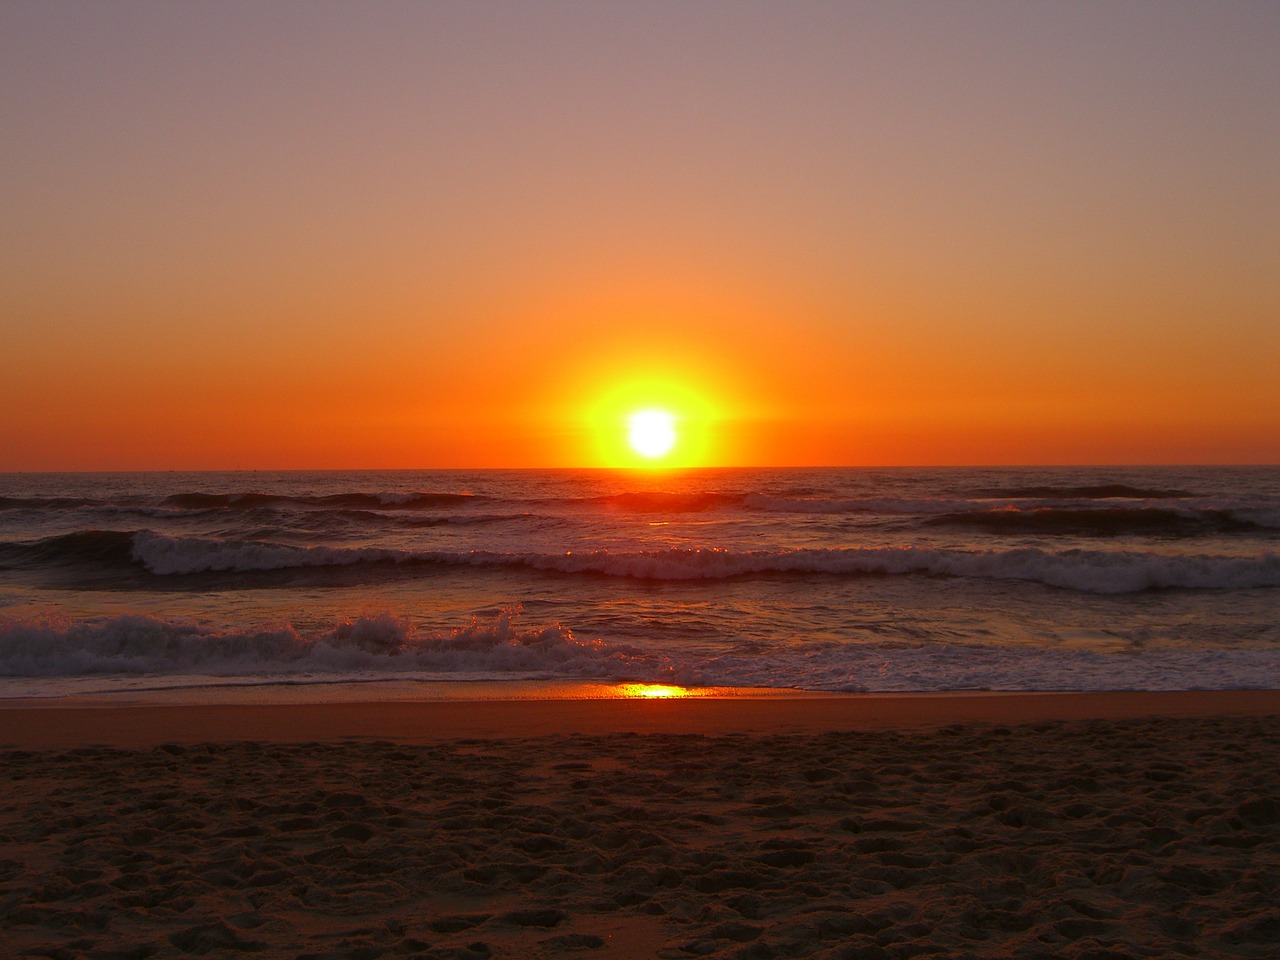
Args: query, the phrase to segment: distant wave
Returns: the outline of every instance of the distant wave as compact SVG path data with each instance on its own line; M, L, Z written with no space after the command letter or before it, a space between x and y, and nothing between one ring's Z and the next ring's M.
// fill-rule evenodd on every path
M206 493L195 492L170 495L162 500L162 505L192 509L233 509L240 510L267 507L355 508L372 509L430 509L478 502L488 498L466 493L444 493L426 492L404 493L348 493L318 496L277 495L251 492L235 493Z
M780 513L815 514L857 514L906 515L943 513L971 506L978 509L982 502L939 498L901 498L897 497L835 498L786 496L758 493L745 496L742 503L749 509Z
M477 513L433 514L424 515L420 513L379 512L359 509L325 510L325 519L329 522L345 522L355 529L389 528L394 529L417 529L444 526L475 526L488 524L525 521L531 519L533 515L526 513L481 514ZM263 510L263 520L273 519L275 511Z
M864 513L869 514L900 514L933 513L956 509L968 502L946 499L881 497L855 498L822 497L806 490L793 490L783 493L749 492L736 493L716 492L678 493L658 491L635 491L586 498L546 501L556 505L603 508L631 513L661 513L676 514L738 509L779 513L816 514Z
M90 508L150 515L228 511L246 512L255 510L362 511L393 515L400 512L472 506L487 501L521 509L530 504L576 509L596 509L629 513L693 513L740 508L787 513L837 513L854 512L900 514L942 512L968 506L967 501L950 499L868 498L825 498L801 489L780 494L758 493L640 491L595 496L528 501L499 499L467 493L353 493L318 496L281 495L252 492L222 493L189 492L170 495L151 503L132 501L121 503L89 498L0 497L0 509L67 510Z
M657 491L633 491L574 500L558 501L567 504L582 504L629 512L644 513L654 512L673 513L699 512L737 506L743 501L743 495L714 492L680 493Z
M1004 487L934 496L845 496L812 488L779 486L740 491L694 491L634 490L593 496L540 498L439 491L342 493L326 495L188 491L155 498L129 496L116 501L85 497L0 497L0 512L25 510L72 515L77 526L112 526L134 517L137 526L178 524L187 529L203 518L236 518L208 523L211 534L271 537L272 529L303 530L320 539L326 532L345 528L358 532L528 520L537 517L575 522L613 516L682 515L710 513L745 516L754 521L773 513L801 525L809 515L847 516L852 524L880 523L897 530L919 522L926 527L966 529L993 534L1108 536L1206 536L1280 530L1280 505L1274 496L1206 498L1181 489L1109 483L1088 485L1032 485Z
M978 493L979 497L997 499L1137 499L1143 500L1162 499L1184 499L1199 496L1192 492L1176 489L1146 488L1117 483L1075 486L1056 486L1044 485L989 489Z
M1042 507L1029 509L1008 508L950 513L925 520L926 525L976 529L999 534L1024 533L1057 535L1110 536L1139 535L1180 537L1213 534L1251 533L1275 528L1224 509L1168 509L1149 507L1109 508L1056 508Z
M74 509L87 506L97 506L107 504L104 500L89 498L61 497L18 497L0 496L0 510L32 509L43 510L61 510Z

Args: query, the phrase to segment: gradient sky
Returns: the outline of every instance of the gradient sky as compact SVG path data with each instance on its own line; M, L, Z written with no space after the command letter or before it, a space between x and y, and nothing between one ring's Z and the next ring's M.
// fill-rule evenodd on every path
M744 465L1280 462L1280 4L1272 2L498 3L5 2L0 8L0 470L592 465L619 462L610 430L634 404L667 404L687 422L685 461Z

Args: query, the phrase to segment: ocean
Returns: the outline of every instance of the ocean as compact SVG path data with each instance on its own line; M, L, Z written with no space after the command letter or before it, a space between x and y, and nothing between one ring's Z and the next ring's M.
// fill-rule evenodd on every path
M656 473L599 470L0 474L0 698L113 697L329 697L339 690L371 697L456 695L513 696L625 684L836 692L1161 690L1280 688L1280 468L723 469Z

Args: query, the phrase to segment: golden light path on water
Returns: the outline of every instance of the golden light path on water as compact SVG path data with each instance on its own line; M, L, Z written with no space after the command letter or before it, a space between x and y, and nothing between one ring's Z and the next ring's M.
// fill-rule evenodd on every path
M708 696L707 688L688 688L671 685L632 683L623 683L617 688L620 696L626 698L666 699Z

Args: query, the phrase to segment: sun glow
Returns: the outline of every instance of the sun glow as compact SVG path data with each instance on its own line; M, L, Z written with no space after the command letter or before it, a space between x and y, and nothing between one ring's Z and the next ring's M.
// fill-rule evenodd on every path
M628 417L628 442L635 452L646 458L655 459L665 456L675 447L677 440L676 417L667 410L651 408L637 411Z
M724 388L697 370L667 367L660 371L637 373L620 366L604 379L588 387L589 401L583 403L578 414L586 435L594 442L594 465L650 471L664 471L720 465L724 452L718 439L725 412Z

